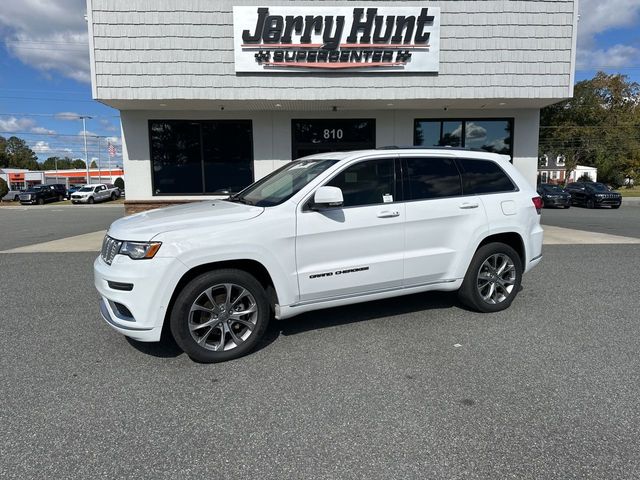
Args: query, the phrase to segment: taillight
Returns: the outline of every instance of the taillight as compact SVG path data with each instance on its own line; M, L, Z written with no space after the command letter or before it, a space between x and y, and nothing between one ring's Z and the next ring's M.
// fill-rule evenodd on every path
M532 198L533 203L536 209L538 214L541 214L541 211L543 207L543 201L541 197L539 196L537 196Z

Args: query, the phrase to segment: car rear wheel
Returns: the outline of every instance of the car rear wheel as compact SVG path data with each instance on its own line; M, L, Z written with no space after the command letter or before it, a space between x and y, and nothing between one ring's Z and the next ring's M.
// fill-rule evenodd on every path
M118 198L117 197L116 193L112 193L110 198L111 198L112 201L114 201Z
M251 351L258 343L266 330L271 314L271 310L264 288L254 277L244 271L232 269L225 269L205 273L190 281L178 295L170 315L170 329L177 344L195 361L206 363L212 363L225 361L240 357Z
M94 199L93 197L89 197L89 198L87 202L88 204L92 204L94 203Z
M43 205L44 203L44 199L40 198L38 199L37 200L37 204L39 205Z
M458 292L459 299L463 304L472 309L481 312L495 312L503 310L509 307L519 291L522 278L522 262L517 252L511 246L501 243L492 243L480 247L475 254L468 269L461 287Z
M15 201L19 201L19 195L15 195L13 200Z
M587 208L591 209L595 208L595 203L592 199L588 199L586 204L587 206Z

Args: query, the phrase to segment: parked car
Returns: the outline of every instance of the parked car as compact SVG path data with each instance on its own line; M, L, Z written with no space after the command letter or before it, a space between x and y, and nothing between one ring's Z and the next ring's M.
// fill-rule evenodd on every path
M21 204L36 204L41 205L48 202L56 201L60 201L64 199L66 192L66 187L61 184L52 184L50 185L36 185L29 188L24 192L19 195Z
M570 208L571 204L571 194L559 186L551 184L541 183L543 184L538 185L537 191L543 201L545 207L555 207Z
M95 285L101 297L100 308L104 320L117 331L140 341L159 341L165 319L176 342L191 358L203 362L217 362L239 357L258 345L272 314L280 320L313 310L433 290L456 291L463 304L479 312L496 312L508 308L519 292L522 275L540 262L542 257L541 198L505 155L449 149L383 149L366 151L317 154L289 163L226 200L212 200L145 212L118 220L110 226L94 266Z
M590 209L605 206L609 206L614 209L618 209L622 203L622 195L617 192L611 191L605 184L597 182L575 182L567 184L567 191L571 194L572 204L577 205L583 205Z
M71 195L81 188L81 186L72 186L68 188L66 197L67 199L71 199Z
M84 203L92 204L98 202L119 199L119 189L113 185L103 184L92 184L83 186L71 195L71 200L73 204Z
M2 198L3 201L19 201L20 199L19 197L21 193L22 193L26 190L23 189L19 190L9 190L7 194L3 197Z

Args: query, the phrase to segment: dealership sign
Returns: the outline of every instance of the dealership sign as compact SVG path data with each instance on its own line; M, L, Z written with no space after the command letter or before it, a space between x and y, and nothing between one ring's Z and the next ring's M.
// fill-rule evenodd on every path
M432 7L293 7L283 6L271 7L237 6L233 8L235 65L235 72L307 72L312 71L381 72L439 72L440 9Z

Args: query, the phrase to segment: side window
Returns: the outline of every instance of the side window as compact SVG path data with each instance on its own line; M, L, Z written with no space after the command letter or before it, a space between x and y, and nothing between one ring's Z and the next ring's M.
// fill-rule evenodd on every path
M407 185L407 190L406 195L408 200L415 200L428 199L457 196L462 194L461 177L453 159L445 158L405 158Z
M395 171L393 159L379 159L360 162L345 169L330 181L327 185L337 187L342 190L344 201L344 207L372 205L393 202L396 198L395 187Z
M514 191L515 187L509 178L501 168L495 163L489 160L465 159L457 159L462 171L463 195L492 193Z

